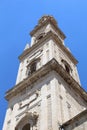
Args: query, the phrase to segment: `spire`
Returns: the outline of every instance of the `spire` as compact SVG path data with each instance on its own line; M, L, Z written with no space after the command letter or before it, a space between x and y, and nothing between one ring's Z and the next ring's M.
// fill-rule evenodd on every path
M24 51L28 49L29 48L29 44L27 43L24 49Z

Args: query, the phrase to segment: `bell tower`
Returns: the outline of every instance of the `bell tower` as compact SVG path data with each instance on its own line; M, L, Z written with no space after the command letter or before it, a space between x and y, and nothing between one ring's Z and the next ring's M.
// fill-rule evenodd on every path
M4 123L3 130L59 130L59 126L63 123L70 119L82 111L87 108L86 100L87 102L87 97L80 85L80 82L76 66L78 62L77 61L71 53L69 49L65 46L64 41L65 37L66 38L65 34L61 31L56 21L53 17L48 15L49 16L43 16L38 22L37 26L30 32L31 38L31 44L30 46L27 44L23 52L19 57L20 63L16 82L15 86L13 88L6 92L6 96L5 97L8 102L8 106Z

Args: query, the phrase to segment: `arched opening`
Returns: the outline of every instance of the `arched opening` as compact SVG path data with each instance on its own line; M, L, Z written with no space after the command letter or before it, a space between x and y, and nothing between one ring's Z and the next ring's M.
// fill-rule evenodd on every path
M65 66L65 70L69 73L70 73L70 70L68 66L66 64Z
M24 125L22 129L23 130L30 130L30 124L29 123L25 125Z
M68 61L66 61L62 59L61 61L63 64L64 68L69 75L71 71L72 70L70 66L67 62Z
M29 65L28 70L28 76L32 74L32 73L36 71L37 62L35 61L34 61Z
M37 112L33 112L33 113L31 112L27 112L25 116L21 119L19 121L15 128L15 130L31 130L32 127L36 125L38 116Z
M36 62L33 62L30 67L31 73L32 74L35 70L36 72Z

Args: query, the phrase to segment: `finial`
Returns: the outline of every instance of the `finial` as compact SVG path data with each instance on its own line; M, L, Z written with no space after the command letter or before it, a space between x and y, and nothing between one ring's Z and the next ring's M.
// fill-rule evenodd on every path
M54 22L55 25L57 25L57 23L53 16L49 15L46 15L42 16L38 22L39 25L45 22L45 21L52 20L50 21Z
M25 50L27 50L29 47L29 43L27 43L24 49Z

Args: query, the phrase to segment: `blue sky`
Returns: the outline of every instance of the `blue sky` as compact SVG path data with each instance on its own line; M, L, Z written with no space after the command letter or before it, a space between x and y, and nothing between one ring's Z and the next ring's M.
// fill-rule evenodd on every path
M87 90L87 0L0 0L0 78L1 76L0 83L0 87L1 85L0 92L0 130L2 129L2 127L6 110L7 106L7 102L4 98L5 93L7 90L15 85L16 77L18 69L19 64L18 57L22 52L26 44L26 43L30 43L30 38L29 33L34 27L37 23L38 19L42 16L47 14L52 15L57 19L58 25L65 34L67 37L65 41L66 46L68 46L73 54L79 62L79 64L77 65L82 85L85 90Z

